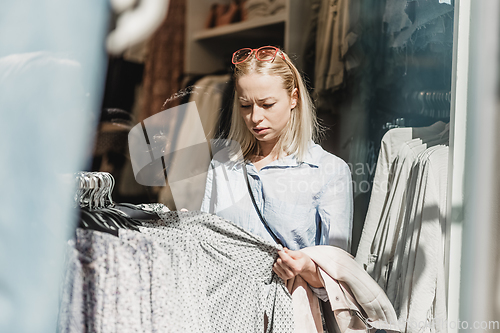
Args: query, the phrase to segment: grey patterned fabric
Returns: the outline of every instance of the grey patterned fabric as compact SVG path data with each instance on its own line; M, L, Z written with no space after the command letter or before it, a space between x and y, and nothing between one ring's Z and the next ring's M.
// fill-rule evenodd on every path
M66 265L67 269L63 285L62 298L60 302L61 306L59 317L59 322L58 331L61 333L72 333L85 332L85 306L83 296L83 277L81 264L79 258L79 254L75 247L75 242L71 239L68 243L66 254Z
M128 230L120 230L119 238L107 234L89 230L78 230L74 249L78 254L72 257L64 292L60 322L60 332L264 332L264 311L269 319L267 332L292 332L294 327L291 297L281 279L272 273L272 266L277 256L278 248L261 240L229 222L213 215L197 212L159 212L161 219L141 228L141 233Z

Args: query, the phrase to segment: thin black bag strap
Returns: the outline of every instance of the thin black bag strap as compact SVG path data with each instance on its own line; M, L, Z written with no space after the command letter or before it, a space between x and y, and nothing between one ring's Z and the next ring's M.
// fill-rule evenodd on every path
M281 245L284 247L283 243L281 241L272 230L269 226L263 215L261 214L260 210L257 205L252 191L250 185L248 177L247 168L246 170L246 166L245 162L242 166L244 175L247 185L248 191L252 200L254 207L258 214L261 221L266 229L273 238L276 243Z

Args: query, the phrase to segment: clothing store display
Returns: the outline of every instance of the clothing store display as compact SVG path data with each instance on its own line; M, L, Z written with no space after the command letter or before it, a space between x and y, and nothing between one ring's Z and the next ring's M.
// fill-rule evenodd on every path
M376 259L369 263L366 269L379 283L382 287L386 288L387 269L393 260L398 230L402 227L402 220L405 215L404 203L408 195L406 186L414 160L418 154L426 149L426 145L422 144L421 139L415 139L407 142L401 147L397 157L393 163L393 170L394 172L388 180L390 190L389 191L386 198L386 208L382 213L374 238L371 245L371 256Z
M408 213L404 225L394 260L387 291L390 295L400 320L407 323L406 331L410 333L419 331L411 324L424 321L431 332L446 332L446 328L438 322L447 318L444 255L445 235L448 151L448 147L440 145L427 149L418 156L415 164L420 166L417 171L415 167L410 184L415 184L415 195L418 200L412 201L412 207L407 208Z
M495 54L496 43L482 43L492 35L489 21L500 14L478 1L432 0L198 0L30 1L28 6L20 1L6 0L0 13L0 107L1 204L0 235L0 333L193 333L446 333L491 320L500 310L500 224L493 223L500 207L493 207L500 198L500 175L493 166L500 163L500 148L485 141L499 138L500 114L490 119L481 113L497 103L482 92L497 92L489 80L500 73L484 54ZM149 38L107 55L105 36L143 9L160 20ZM149 4L160 4L169 11L148 11ZM94 178L80 170L100 171ZM146 38L138 25L134 32Z
M446 199L448 163L448 147L439 144L447 141L448 126L440 121L431 126L423 128L397 128L389 130L383 138L377 166L371 200L357 254L356 259L384 290L394 306L400 322L405 324L404 328L406 333L418 332L419 327L418 323L424 323L429 332L446 332L446 327L437 323L447 318L446 307L445 260Z
M349 168L343 160L325 151L318 145L311 142L311 146L303 162L299 162L294 154L269 163L258 172L253 164L246 163L250 185L258 207L273 231L288 248L295 250L305 247L323 244L334 245L349 251L350 249L353 210L351 177ZM252 204L245 181L242 168L244 165L242 161L233 161L228 158L228 150L221 150L212 160L209 170L201 210L215 214L233 222L252 233L272 243L272 238L265 228Z
M76 240L70 244L70 265L63 295L62 313L60 317L60 332L81 332L82 318L87 331L94 332L118 331L123 332L256 332L264 328L264 311L268 319L267 332L292 332L294 323L290 295L282 281L271 271L279 248L265 242L227 221L215 216L198 212L169 212L161 214L161 219L141 228L141 233L128 230L120 230L120 238L90 230L78 230Z
M264 312L267 318L267 332L323 332L318 300L300 275L284 283L271 270L281 248L266 242L228 221L214 215L198 212L172 212L160 204L139 205L158 214L161 218L144 224L139 232L121 229L118 237L92 230L77 229L76 238L69 241L66 254L67 268L62 291L59 319L59 333L93 332L187 332L260 332L264 326ZM394 309L379 286L345 250L331 246L317 246L302 249L318 266L332 310L342 332L366 331L366 329L384 329L388 332L398 332Z
M444 130L446 124L442 122L437 122L427 128L397 128L389 130L382 139L381 146L377 162L369 206L356 256L356 261L366 267L372 260L370 257L370 250L374 236L384 210L388 210L386 198L391 188L391 184L389 182L389 178L393 178L391 169L399 151L404 142L417 138L434 135Z
M354 57L348 56L348 52L352 45L354 45L358 38L357 25L359 20L360 4L359 0L350 1L344 0L322 0L318 18L318 24L316 38L315 85L316 91L339 89L344 80L344 71L353 69L359 65L359 61Z

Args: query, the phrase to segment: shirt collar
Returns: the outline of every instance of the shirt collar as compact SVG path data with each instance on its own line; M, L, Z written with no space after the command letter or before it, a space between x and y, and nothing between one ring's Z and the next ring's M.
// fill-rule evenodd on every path
M309 149L304 157L303 162L299 162L295 154L289 155L282 158L274 161L267 165L265 168L278 167L296 167L304 163L314 167L320 168L320 160L322 147L316 144L311 140L311 144ZM242 161L234 162L231 168L233 170L241 168Z

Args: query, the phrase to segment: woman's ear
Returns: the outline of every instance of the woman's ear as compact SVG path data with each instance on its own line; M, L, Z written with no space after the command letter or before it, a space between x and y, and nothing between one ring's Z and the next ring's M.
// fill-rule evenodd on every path
M291 109L293 109L297 106L298 102L299 95L298 92L298 88L294 88L291 95Z

